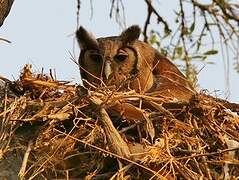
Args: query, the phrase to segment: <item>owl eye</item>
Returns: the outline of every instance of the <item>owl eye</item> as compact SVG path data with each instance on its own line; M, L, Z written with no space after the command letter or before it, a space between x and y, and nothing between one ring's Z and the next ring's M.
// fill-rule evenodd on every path
M126 54L119 54L114 56L114 60L121 62L125 61L128 57L128 55Z
M90 54L90 58L95 62L100 63L98 62L102 62L102 58L103 59L101 55L100 54L94 53L95 54Z

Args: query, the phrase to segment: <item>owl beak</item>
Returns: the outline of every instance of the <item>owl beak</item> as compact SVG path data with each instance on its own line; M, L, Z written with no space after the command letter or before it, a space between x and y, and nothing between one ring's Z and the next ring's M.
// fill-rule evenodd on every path
M106 79L107 81L109 77L112 72L111 66L111 62L110 61L106 61L105 64L104 72L106 77Z

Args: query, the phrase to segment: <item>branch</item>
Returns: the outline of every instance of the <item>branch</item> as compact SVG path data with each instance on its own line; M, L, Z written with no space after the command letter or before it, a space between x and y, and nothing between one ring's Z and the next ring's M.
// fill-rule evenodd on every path
M4 41L5 42L10 43L12 42L4 38L2 38L0 36L0 41Z
M1 0L0 9L0 27L2 26L5 19L8 15L11 9L12 5L14 1L15 0Z
M239 17L238 15L234 15L232 5L228 3L223 0L217 1L219 0L213 0L214 3L219 7L220 7L220 8L222 12L226 18L234 20L238 22L239 24ZM228 13L228 11L232 13L233 14Z
M152 1L150 0L143 0L146 2L148 9L148 13L147 18L145 22L144 28L144 32L143 33L145 38L144 41L147 41L147 28L150 22L151 17L152 13L157 17L157 23L161 23L159 22L163 23L166 32L171 32L171 30L168 25L168 24L157 11L152 4Z

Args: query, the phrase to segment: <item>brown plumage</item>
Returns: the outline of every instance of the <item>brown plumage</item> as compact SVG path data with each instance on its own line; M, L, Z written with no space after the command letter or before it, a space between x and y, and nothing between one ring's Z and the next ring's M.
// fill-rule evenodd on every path
M185 77L171 61L162 55L155 49L148 44L138 40L140 33L140 28L137 26L132 26L122 32L120 36L105 37L96 39L91 35L82 27L75 33L81 49L79 60L80 69L82 78L98 86L102 85L102 82L108 85L114 85L122 90L133 89L141 93L151 93L172 98L176 98L179 100L188 100L196 92Z

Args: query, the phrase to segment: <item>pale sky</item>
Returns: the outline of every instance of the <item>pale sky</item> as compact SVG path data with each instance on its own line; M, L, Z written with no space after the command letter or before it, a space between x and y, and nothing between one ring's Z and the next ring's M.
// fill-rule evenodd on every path
M0 29L0 37L6 38L12 42L10 45L0 41L0 75L12 79L18 79L21 68L27 63L32 63L34 71L40 71L43 66L46 73L50 69L56 69L58 80L74 80L74 82L80 82L80 77L78 68L70 59L70 53L73 53L74 34L76 27L76 0L72 1L66 0L44 0L38 1L30 0L16 0L11 11L4 24ZM80 15L80 25L82 25L94 34L96 37L118 35L122 30L114 19L109 18L110 0L93 1L93 17L91 20L90 1L82 1ZM209 57L209 60L215 62L217 65L206 65L198 76L200 88L207 89L211 92L218 90L222 98L225 90L225 82L223 61L220 54L216 56ZM127 26L134 24L139 24L143 29L143 23L146 16L145 5L143 1L135 0L125 1L126 15L127 19L126 22ZM229 99L235 102L239 102L239 74L234 71L232 67L233 60L230 64L230 85L231 94ZM169 8L175 7L175 1L159 1L167 3L160 7L160 12L170 19L173 15ZM76 57L80 53L76 43L75 47L76 51ZM205 65L198 63L198 70Z

